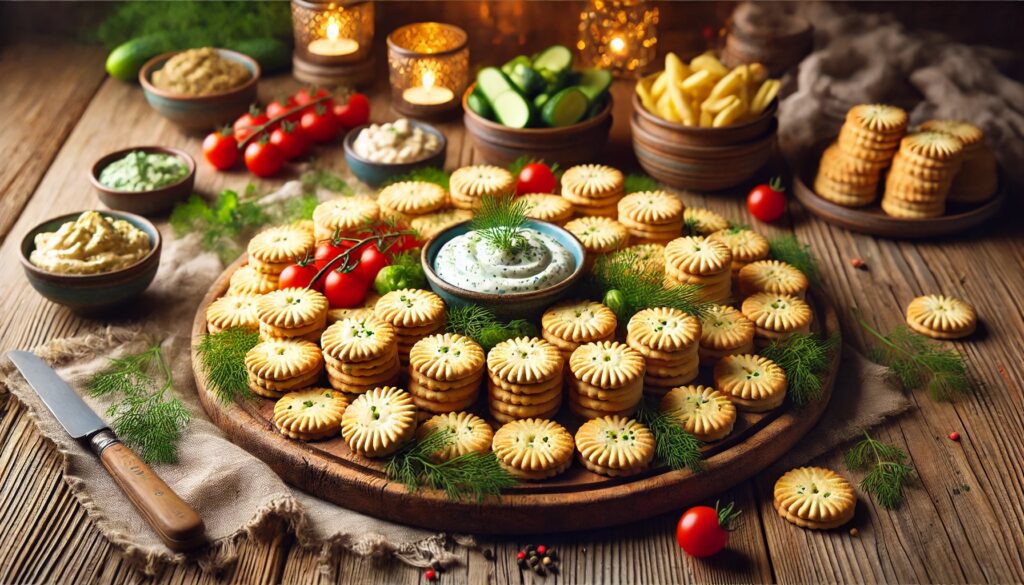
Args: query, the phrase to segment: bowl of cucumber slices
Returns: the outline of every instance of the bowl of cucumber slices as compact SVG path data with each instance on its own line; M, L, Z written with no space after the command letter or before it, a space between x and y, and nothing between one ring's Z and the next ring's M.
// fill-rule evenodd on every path
M474 146L483 159L494 164L506 165L525 154L565 166L594 160L603 149L612 123L610 87L613 78L608 70L596 68L574 70L572 52L566 46L554 45L532 56L520 55L500 66L482 68L463 96L464 123Z

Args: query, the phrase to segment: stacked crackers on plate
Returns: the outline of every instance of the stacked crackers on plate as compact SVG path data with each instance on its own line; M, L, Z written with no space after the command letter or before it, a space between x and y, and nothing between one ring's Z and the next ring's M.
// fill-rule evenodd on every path
M645 363L643 355L625 344L613 340L582 345L573 352L569 361L569 408L580 417L586 419L612 415L633 416L643 398Z
M619 170L607 166L592 164L573 166L564 172L561 179L561 196L572 203L577 214L581 216L617 218L619 213L617 204L624 196L624 176Z
M440 297L434 293L423 289L402 289L389 292L378 300L374 308L374 316L379 320L394 326L400 360L403 366L409 365L409 351L420 340L443 330L446 317L446 307Z
M954 176L960 168L963 145L955 136L939 132L923 131L913 133L903 138L887 178L881 204L883 211L894 217L917 218L937 217L944 214L948 195Z
M637 312L630 320L627 326L627 344L644 356L646 367L644 379L644 391L647 395L659 399L675 387L687 384L697 377L699 370L699 357L698 352L701 328L698 318L673 308L652 308Z
M906 112L898 107L878 104L856 106L850 109L840 132L838 141L827 149L822 157L814 189L820 196L840 205L855 207L867 205L875 201L882 171L889 165L906 130L908 119Z
M618 203L618 221L625 226L636 243L667 243L682 233L684 222L684 206L680 198L663 191L642 191L624 196Z
M702 301L718 303L728 300L731 294L731 276L732 254L730 248L722 242L701 236L685 236L673 240L668 243L665 250L666 262L666 281L669 285L686 284L702 285L699 294Z
M433 413L448 413L464 410L472 406L477 400L484 372L485 356L483 349L473 340L458 334L445 333L428 336L422 339L413 346L409 354L409 375L408 388L418 408Z
M360 394L379 386L396 384L401 373L395 329L389 324L371 317L361 318L348 318L335 322L323 332L321 340L322 351L329 382L333 388L351 394Z
M598 302L578 299L561 302L551 307L544 312L541 319L541 329L543 338L557 347L566 361L581 344L599 341L612 341L615 337L617 322L615 315L609 308Z
M557 347L542 339L522 337L504 341L492 348L487 357L489 408L491 416L499 422L508 422L519 419L536 418L552 418L558 411L562 402L564 360Z

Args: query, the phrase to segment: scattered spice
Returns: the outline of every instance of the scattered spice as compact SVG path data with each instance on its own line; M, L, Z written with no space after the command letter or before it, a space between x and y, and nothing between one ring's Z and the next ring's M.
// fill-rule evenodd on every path
M958 432L954 431L948 435L948 439L952 441L957 442L960 440L960 435Z
M435 581L438 577L437 572L433 569L427 569L424 573L424 578L428 581Z
M852 537L856 537L860 534L857 528L851 528L849 531L850 536Z
M953 488L952 493L955 495L960 495L966 493L970 491L970 485L962 483Z
M866 264L860 257L855 257L850 260L851 266L856 269L860 269L865 268Z
M530 570L539 576L544 577L550 574L555 574L559 573L560 563L560 559L555 551L543 545L536 546L528 544L525 548L517 553L518 564L521 570Z

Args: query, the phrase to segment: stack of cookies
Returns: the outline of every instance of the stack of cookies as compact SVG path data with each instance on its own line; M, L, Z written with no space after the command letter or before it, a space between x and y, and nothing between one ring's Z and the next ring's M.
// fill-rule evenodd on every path
M541 318L542 337L558 348L564 359L568 360L573 351L582 344L598 341L609 341L614 339L617 321L614 313L603 304L587 300L572 300L559 303L546 310Z
M256 300L256 311L259 324L258 326L261 340L299 338L316 342L326 326L328 302L324 295L312 289L290 288L275 291L259 296Z
M269 274L261 272L249 265L245 265L238 268L231 276L229 280L229 284L228 295L249 296L261 295L278 289L279 285L279 276L276 274Z
M630 263L635 265L646 273L651 271L664 274L665 266L665 246L661 244L655 244L641 244L627 247L619 252L624 256L629 259Z
M947 197L948 201L962 203L975 204L983 202L994 196L998 188L997 162L991 147L986 143L983 131L978 127L963 121L947 120L930 120L921 125L921 130L947 133L957 138L963 145L962 160L960 170L955 174Z
M562 402L563 374L564 361L556 347L542 339L522 337L504 341L491 349L486 358L488 376L489 410L493 418L501 422L534 417L549 418L556 414Z
M286 393L275 405L272 421L281 434L293 439L308 441L323 439L339 435L342 417L349 403L348 398L342 393L329 388L313 388Z
M856 497L853 487L846 479L829 469L817 467L799 467L791 470L782 475L775 484L773 491L773 504L780 516L791 523L804 528L825 530L839 527L853 519L856 506Z
M729 222L721 215L705 208L693 207L687 206L684 211L684 226L688 229L684 235L697 235L708 236L715 232L729 228Z
M698 352L701 365L712 366L725 356L752 352L754 348L755 325L734 308L725 305L711 304L701 317L701 333L700 346Z
M746 265L740 269L737 280L739 297L747 297L759 292L766 292L774 294L784 294L804 298L809 284L805 275L799 270L787 263L776 260L760 260Z
M483 349L473 340L458 334L445 333L428 336L415 343L409 354L409 380L408 389L418 408L431 413L448 413L467 409L476 402L484 372L485 356Z
M712 388L700 385L689 385L672 389L660 401L660 410L674 419L689 433L702 442L711 442L723 439L732 431L737 417L736 408L728 397Z
M797 333L806 333L810 331L810 325L813 315L809 305L802 299L792 295L763 292L746 297L741 306L741 311L745 317L753 323L755 328L755 347L765 347L773 341L780 340Z
M246 295L232 295L228 294L219 298L209 305L206 311L206 316L208 331L212 334L233 328L239 328L254 332L259 330L259 324L257 306L257 297Z
M287 393L311 386L320 379L324 362L322 354L316 344L308 341L291 339L293 340L272 340L262 341L247 352L244 362L249 377L249 387L255 394L270 398L279 398Z
M365 196L348 196L320 203L313 212L314 231L316 242L331 238L336 234L344 236L351 236L369 224L378 220L380 216L380 209L375 200Z
M640 243L666 243L681 235L684 222L684 205L678 197L663 191L641 191L624 196L618 203L618 221L626 227L635 242Z
M592 419L581 425L576 434L575 441L581 463L589 470L598 474L613 477L621 477L634 475L647 469L653 459L655 452L655 439L649 428L636 420L621 416L614 415Z
M890 216L906 218L924 218L941 216L945 211L946 199L954 177L960 169L963 145L956 137L940 132L923 131L908 135L903 139L888 175L881 205L884 212Z
M917 297L911 301L906 310L906 321L909 327L917 332L932 338L941 339L958 339L969 335L975 331L977 323L976 313L973 307L957 298L936 294Z
M248 258L248 265L259 272L276 278L288 266L312 253L315 245L314 239L306 230L291 226L270 227L255 235L249 242L247 246Z
M660 398L673 387L689 383L698 376L699 368L699 358L698 351L702 328L698 319L679 310L670 308L652 308L639 311L630 320L627 326L627 345L643 355L645 363L644 391L647 395Z
M685 236L671 241L666 247L665 253L666 261L666 284L670 286L682 284L694 284L702 286L698 295L702 301L718 303L724 302L731 297L731 273L732 255L729 247L719 241L699 236Z
M727 396L741 410L751 412L766 412L778 407L783 403L788 385L784 370L772 361L762 356L751 354L739 354L724 357L714 367L714 383L716 388Z
M359 394L378 386L396 383L401 373L394 327L372 317L344 319L336 322L325 330L321 339L321 344L329 382L332 388L351 394Z
M494 433L492 448L501 466L512 475L521 480L542 480L564 472L571 464L575 445L572 437L564 427L553 421L536 418L530 418L522 420L514 420L506 423Z
M421 238L426 239L431 238L452 226L469 220L473 218L473 212L469 210L459 209L447 209L431 213L412 217L409 223L410 227L418 233Z
M618 201L624 197L624 177L620 171L608 166L593 164L573 166L563 173L561 181L561 195L572 203L577 213L582 216L596 216L614 218L618 216Z
M387 293L378 300L374 308L374 314L377 319L390 324L394 327L400 359L403 366L408 365L410 349L421 339L439 332L444 328L446 313L444 302L435 293L421 289L404 289Z
M574 235L581 242L588 253L587 256L588 262L593 262L595 255L609 253L624 248L628 242L629 234L627 228L616 220L605 217L588 216L571 220L564 225L565 229Z
M481 199L485 197L497 197L509 195L514 192L515 180L509 171L500 167L488 165L474 165L460 168L452 173L449 182L451 204L456 208L468 210L474 210L479 208Z
M417 429L416 435L418 440L422 440L434 432L450 433L451 440L444 448L430 455L431 459L436 462L444 462L471 453L490 453L494 433L488 423L483 419L473 414L466 412L453 412L435 415L423 422Z
M560 196L551 194L526 194L518 199L525 202L527 207L526 216L532 219L553 223L557 225L564 225L574 214L573 205L566 199Z
M732 256L731 269L732 278L736 279L741 268L750 263L767 258L770 250L767 238L749 229L732 227L712 233L707 239L718 241L729 247Z
M848 112L837 142L826 150L822 157L815 183L815 191L822 197L839 205L854 207L867 205L875 200L881 172L891 161L906 130L908 117L905 111L897 107L880 104L867 104L853 107Z
M327 323L330 324L346 318L361 318L373 315L374 308L377 302L381 297L374 290L370 290L361 305L354 307L339 307L329 308L327 315Z
M598 418L607 415L633 416L643 396L645 366L642 354L627 345L614 341L606 341L582 345L574 351L569 360L569 401L571 410L583 419Z
M381 218L405 221L409 221L413 218L439 211L447 205L448 196L444 188L434 183L422 181L401 181L384 187L378 194L377 203L380 208Z
M342 436L352 451L366 457L384 457L397 451L406 443L414 438L416 429L416 408L409 394L403 390L393 387L385 386L374 388L359 396L347 407L342 417L341 428Z

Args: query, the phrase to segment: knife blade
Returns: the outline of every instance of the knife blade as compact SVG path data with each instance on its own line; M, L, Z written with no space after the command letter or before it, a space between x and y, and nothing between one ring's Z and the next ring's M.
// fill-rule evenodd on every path
M8 356L54 416L72 438L86 442L116 482L163 541L170 549L184 552L205 543L204 525L200 516L186 503L140 458L120 441L111 429L54 370L33 353L22 351L10 351Z

